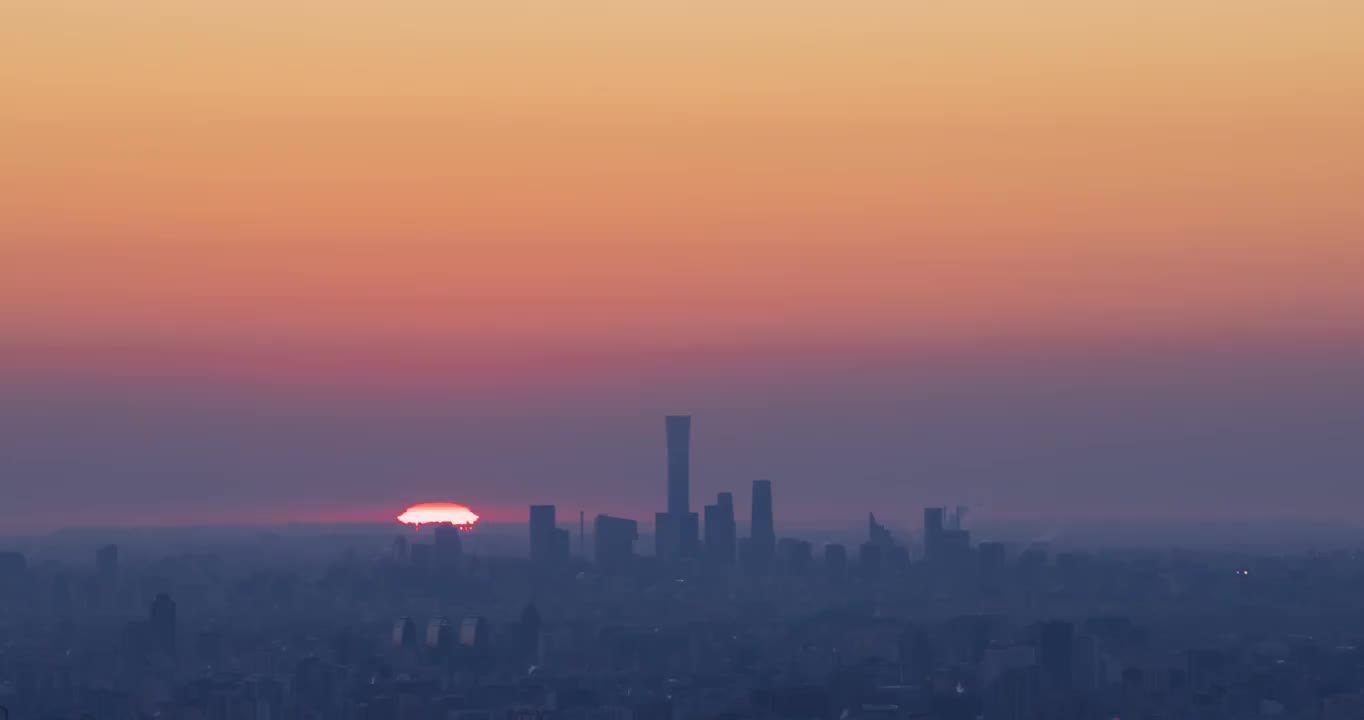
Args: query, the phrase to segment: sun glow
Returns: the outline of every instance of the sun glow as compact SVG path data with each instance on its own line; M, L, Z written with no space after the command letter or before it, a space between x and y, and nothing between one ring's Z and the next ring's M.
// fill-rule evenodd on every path
M418 527L424 524L432 524L449 523L463 530L471 529L479 520L479 516L466 506L461 504L444 502L433 502L414 505L408 508L397 518L400 522Z

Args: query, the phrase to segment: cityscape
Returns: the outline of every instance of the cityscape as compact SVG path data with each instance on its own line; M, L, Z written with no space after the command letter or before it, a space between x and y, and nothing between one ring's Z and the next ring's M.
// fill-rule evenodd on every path
M1258 555L1206 549L1055 551L1045 543L1014 545L971 537L964 508L924 507L919 537L897 537L869 511L864 542L813 544L780 532L780 484L764 478L752 481L749 523L741 528L730 491L695 512L690 501L692 417L665 419L665 508L654 516L652 549L642 547L639 521L607 515L561 519L554 505L529 505L524 554L504 555L468 551L465 542L482 532L466 507L451 521L388 533L369 528L308 535L261 532L185 541L186 547L96 544L85 561L51 552L0 551L0 703L14 720L552 720L661 720L746 718L972 720L1272 717L1335 720L1364 717L1364 614L1364 551Z
M0 0L0 720L1364 720L1364 0Z

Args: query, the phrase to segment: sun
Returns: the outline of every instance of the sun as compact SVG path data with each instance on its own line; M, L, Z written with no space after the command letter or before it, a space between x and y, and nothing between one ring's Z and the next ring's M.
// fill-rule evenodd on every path
M397 517L400 522L418 527L424 524L437 524L446 523L451 524L463 530L471 529L479 520L479 516L466 506L458 503L440 502L419 503L410 507Z

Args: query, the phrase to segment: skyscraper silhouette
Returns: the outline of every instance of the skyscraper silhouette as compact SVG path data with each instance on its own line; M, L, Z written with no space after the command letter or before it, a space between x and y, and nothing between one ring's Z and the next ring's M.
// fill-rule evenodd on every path
M553 565L567 562L569 554L569 542L568 531L557 528L556 515L556 507L552 505L531 505L529 514L530 526L530 552L532 560L538 564Z
M696 555L699 550L699 516L689 510L689 487L690 473L689 450L691 422L691 416L666 416L665 421L667 448L667 510L656 514L655 537L657 556L664 560Z
M690 511L689 503L690 473L689 451L691 424L691 416L666 416L665 423L667 442L667 512L672 515L683 515Z
M434 537L433 558L437 566L450 567L457 565L462 553L462 542L459 528L449 523L441 523L434 526Z
M732 494L727 492L718 493L716 504L704 506L705 517L704 540L705 555L711 562L723 565L731 564L735 557L737 541L737 533Z
M604 515L597 515L594 524L595 559L599 566L609 571L617 571L627 568L634 559L634 543L638 538L638 527L636 521Z
M927 558L934 559L940 554L940 548L945 522L945 509L941 507L925 507L923 513L923 537L924 553Z
M1074 626L1067 622L1058 620L1044 623L1041 628L1041 643L1040 662L1046 682L1053 690L1069 690L1072 683L1072 669L1074 650Z
M773 516L773 507L772 486L770 480L755 480L752 485L751 520L749 551L751 564L760 568L766 568L771 562L775 552L776 540Z
M176 605L167 593L161 593L156 596L150 607L148 628L152 647L156 652L174 656L176 649L176 632L177 618Z

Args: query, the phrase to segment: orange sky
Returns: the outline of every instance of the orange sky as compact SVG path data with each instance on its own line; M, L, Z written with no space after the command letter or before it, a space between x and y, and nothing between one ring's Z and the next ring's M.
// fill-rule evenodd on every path
M10 0L0 13L0 343L45 357L110 348L333 346L644 348L1023 340L1082 343L1146 338L1358 340L1364 304L1364 5L1353 0L933 2L474 2Z

